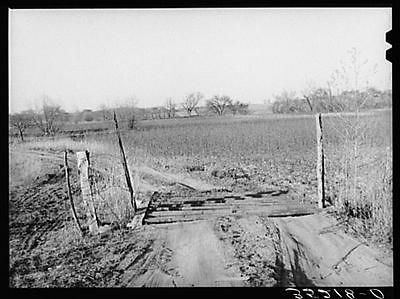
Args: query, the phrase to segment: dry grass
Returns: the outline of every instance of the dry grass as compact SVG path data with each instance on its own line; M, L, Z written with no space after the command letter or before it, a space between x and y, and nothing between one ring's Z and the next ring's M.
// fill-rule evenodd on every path
M56 154L60 154L66 150L75 151L87 150L90 152L91 162L96 174L98 174L97 181L95 185L96 206L100 222L113 223L120 227L125 226L127 222L131 220L133 214L129 199L129 192L127 191L125 179L118 155L117 151L113 150L110 144L93 141L74 141L67 138L59 138L59 139L24 142L25 143L14 142L10 144L9 159L9 186L12 187L29 183L40 176L57 171L63 171L58 167L64 163L59 159L52 160L48 159L38 158L38 156L26 154L31 150L36 151L44 151ZM75 159L75 155L70 154L70 166L73 173L77 172L76 163L72 163ZM135 179L136 186L136 190L140 192L140 178ZM80 213L82 217L85 217L84 213Z
M355 218L361 220L359 228L362 235L371 235L377 242L392 242L392 159L391 150L387 149L386 154L381 152L374 155L371 151L366 151L356 160L346 160L342 162L347 166L344 173L350 178L346 180L342 180L338 192L338 199L336 204L337 210L345 216ZM354 167L358 167L358 171L355 175ZM371 162L370 156L374 156L374 160Z
M390 114L384 118L378 119L365 119L355 120L351 123L340 124L336 121L327 125L334 125L344 133L335 143L328 144L327 161L328 197L335 206L339 216L348 220L356 229L357 233L371 240L381 243L392 243L392 170L392 156L391 135L390 131L391 125ZM376 135L377 141L372 143L368 136L372 132ZM357 131L350 132L357 125Z
M42 164L40 161L19 153L13 153L9 152L9 186L12 187L26 184L32 181L37 177L43 173L42 168Z
M27 142L19 145L21 149L32 150L46 150L55 152L59 152L67 150L78 151L85 150L89 150L92 154L110 153L110 148L109 144L102 143L94 141L75 141L69 138L58 138L52 140L52 139L33 141Z

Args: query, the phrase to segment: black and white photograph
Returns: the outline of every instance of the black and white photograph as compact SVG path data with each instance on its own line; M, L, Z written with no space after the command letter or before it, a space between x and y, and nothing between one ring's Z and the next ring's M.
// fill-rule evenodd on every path
M10 8L8 12L8 183L9 288L96 288L279 287L291 298L385 298L385 289L393 287L392 102L392 65L386 56L391 46L386 37L392 27L392 7L122 8Z

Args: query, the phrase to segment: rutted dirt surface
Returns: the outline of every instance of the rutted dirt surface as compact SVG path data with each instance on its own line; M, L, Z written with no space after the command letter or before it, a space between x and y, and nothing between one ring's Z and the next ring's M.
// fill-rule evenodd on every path
M391 258L382 256L380 252L349 236L336 227L337 222L326 214L320 214L312 215L295 218L290 217L278 219L274 221L280 235L283 255L290 267L295 285L342 286L393 286L393 271Z
M232 267L228 268L227 265L232 258L224 248L223 244L219 241L213 229L212 224L208 221L201 221L184 224L177 224L168 231L168 238L169 244L174 254L172 264L177 268L178 277L175 281L177 286L243 286L242 279L239 270Z
M393 286L393 271L390 259L384 259L373 249L334 229L333 219L325 215L310 215L306 216L272 219L255 216L245 217L220 217L213 220L166 225L157 228L162 244L159 248L159 252L167 252L168 257L161 266L153 267L130 281L129 286L155 287L192 286L261 286L268 287L279 286L283 287L292 286ZM153 254L153 260L160 261L159 257L155 259Z
M220 220L221 231L225 231L228 236L228 240L233 240L233 245L242 270L249 278L248 282L254 286L393 286L393 271L391 258L380 256L379 252L353 239L336 228L334 219L326 214L307 215L309 216L277 218L272 219L257 217L242 219L225 218Z
M265 225L270 220L254 216L240 218L229 216L219 218L215 224L215 229L220 238L224 243L227 248L231 247L238 267L248 286L274 286L278 284L280 274L276 264L276 246L274 238L274 233L270 230L271 226Z
M243 286L244 284L239 269L228 265L233 256L230 256L216 235L211 222L205 221L197 221L199 222L172 224L174 225L159 225L156 229L158 237L152 248L152 252L147 254L140 271L134 269L125 273L122 278L124 286L133 287L188 287L195 286L199 287L206 286Z

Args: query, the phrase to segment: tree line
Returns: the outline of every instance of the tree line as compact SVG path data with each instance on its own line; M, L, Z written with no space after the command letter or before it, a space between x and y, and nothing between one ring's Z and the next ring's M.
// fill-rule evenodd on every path
M280 94L275 96L275 101L273 102L272 109L273 113L304 113L309 112L314 113L318 113L355 111L357 109L363 110L385 108L392 106L392 91L388 90L382 91L375 88L369 88L363 91L355 90L346 90L337 95L332 95L329 89L322 88L318 88L306 93L304 93L302 97L295 96L294 92L290 92L284 91Z
M39 108L27 110L9 115L9 125L16 129L23 142L25 133L28 128L35 128L39 130L43 136L51 136L61 131L65 123L74 123L98 121L111 121L115 110L118 120L126 124L129 129L134 129L138 120L159 119L168 119L180 117L187 117L198 116L201 114L212 114L220 116L230 113L233 115L242 114L247 114L249 105L238 100L234 101L231 97L224 95L220 96L216 95L209 99L205 100L205 106L199 106L204 99L204 95L198 91L185 96L183 101L179 105L171 98L167 98L163 106L148 108L141 108L137 107L138 101L133 97L129 97L121 104L111 106L101 105L98 110L94 111L87 109L73 113L69 113L62 109L60 105L56 104L47 96L43 96L42 100L42 104Z
M236 100L235 102L231 97L224 95L220 96L216 95L207 100L201 92L195 92L186 95L181 103L177 103L171 98L167 98L163 106L148 108L139 108L136 104L132 105L125 105L120 109L131 115L121 115L122 120L123 119L137 120L162 119L168 119L180 117L189 117L207 114L221 116L230 113L233 115L242 114L248 114L248 110L249 104ZM100 110L102 111L104 121L110 119L112 112L117 108L107 107L103 105ZM204 100L204 106L200 105Z
M371 65L368 60L362 57L360 51L355 48L348 50L348 55L341 61L339 67L332 72L325 86L316 87L312 82L308 82L308 87L301 92L299 96L295 96L295 93L284 90L280 94L276 95L272 107L273 113L285 113L308 112L314 113L325 112L335 112L356 111L381 108L391 107L392 103L392 90L379 90L370 85L370 80L377 72L377 65Z

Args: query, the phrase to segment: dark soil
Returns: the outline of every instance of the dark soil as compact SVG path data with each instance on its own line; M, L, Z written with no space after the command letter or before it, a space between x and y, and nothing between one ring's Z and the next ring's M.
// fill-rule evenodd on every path
M106 287L119 286L120 282L119 278L125 270L122 266L128 260L131 268L135 269L135 256L139 256L152 244L152 227L143 227L133 230L116 230L105 236L93 236L87 235L81 239L72 220L69 202L64 184L64 172L55 168L53 173L49 173L38 178L28 186L20 186L9 191L9 287ZM72 190L81 223L85 223L78 185L77 178L73 175L71 179Z

